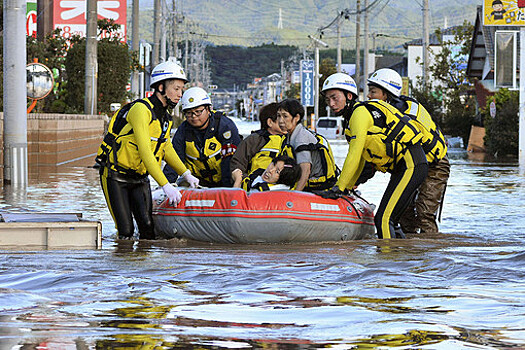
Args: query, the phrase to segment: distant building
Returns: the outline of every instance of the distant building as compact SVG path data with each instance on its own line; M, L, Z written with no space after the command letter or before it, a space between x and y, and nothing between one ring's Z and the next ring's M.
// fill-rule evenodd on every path
M494 77L495 67L495 37L497 31L513 31L518 32L521 28L517 26L503 26L493 25L487 26L483 25L483 14L482 6L478 6L476 19L474 27L472 42L469 55L467 67L467 77L475 81L475 88L477 101L479 106L485 106L488 97L492 95L500 89L496 86ZM517 49L517 54L516 58L519 63L519 49ZM517 35L517 47L519 47L519 35ZM516 77L519 78L518 73Z
M422 78L423 74L422 64L423 60L422 56L423 50L423 40L420 38L408 42L403 45L407 52L407 70L406 75L409 79L410 83L415 84L418 80ZM442 49L441 44L442 41L446 41L453 40L454 31L456 27L452 27L442 30L442 37L438 37L435 33L429 35L429 49L428 66L435 64L434 56L440 53ZM429 81L432 85L436 83L431 73L429 73Z

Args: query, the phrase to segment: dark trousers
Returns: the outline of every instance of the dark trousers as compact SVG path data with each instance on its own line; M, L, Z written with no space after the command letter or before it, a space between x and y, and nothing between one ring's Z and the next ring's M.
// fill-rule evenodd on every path
M404 232L416 233L419 229L421 233L435 233L439 232L437 221L438 212L443 200L443 197L450 174L450 164L446 155L445 157L434 164L429 165L428 174L425 180L419 188L417 196L414 204L409 206L400 219L401 226Z
M420 145L409 147L401 160L396 165L391 173L390 180L384 193L374 219L378 237L387 239L396 238L394 228L404 211L413 200L417 189L427 176L428 166L424 152Z
M133 218L135 218L139 231L139 239L155 239L152 214L152 198L149 180L147 176L141 179L129 179L119 174L108 174L107 167L100 176L101 184L108 207L115 223L118 234L118 238L133 238L134 230Z

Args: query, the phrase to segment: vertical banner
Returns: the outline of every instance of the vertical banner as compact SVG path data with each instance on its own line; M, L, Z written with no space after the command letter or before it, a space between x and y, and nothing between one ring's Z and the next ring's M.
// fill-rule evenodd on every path
M36 38L37 32L37 5L36 0L28 0L27 2L26 13L26 35L29 36L35 36Z
M300 65L301 87L301 105L309 107L314 106L314 90L313 86L314 80L314 60L301 60Z
M53 24L55 29L58 28L62 29L62 36L69 38L73 35L86 36L86 14L87 0L53 0ZM118 36L123 43L126 39L126 17L127 13L126 4L126 0L97 0L97 7L98 19L113 19L115 23L120 25L119 31L112 36ZM109 36L104 32L99 34L99 39Z
M494 77L495 87L498 88L503 87L516 89L517 85L516 83L517 77L517 32L513 31L496 31L495 36L495 47L494 70Z

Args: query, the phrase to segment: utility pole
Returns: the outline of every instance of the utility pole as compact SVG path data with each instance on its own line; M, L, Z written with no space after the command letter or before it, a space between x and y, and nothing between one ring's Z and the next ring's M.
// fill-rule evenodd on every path
M185 36L185 45L184 62L184 68L187 75L188 73L188 44L189 46L188 37L188 33L186 33ZM191 75L190 78L192 78Z
M337 38L337 72L340 73L342 69L342 62L341 43L341 15L338 15L336 24Z
M87 0L86 19L86 45L85 68L85 88L84 113L93 115L97 113L97 76L98 72L97 59L97 0Z
M163 29L160 34L160 62L163 62L167 60L166 53L166 34L167 30L166 25L166 2L162 0L161 5L161 28L164 28Z
M428 69L429 61L428 63L429 57L428 53L429 41L429 4L428 0L423 0L423 31L422 48L423 70L422 74L423 82L423 86L426 87L428 80Z
M315 48L315 53L314 84L314 126L315 128L316 123L319 118L319 63L319 45L323 45L326 49L329 46L326 43L309 35L308 37L313 41Z
M285 75L284 60L281 60L281 87L280 100L284 99L285 81Z
M525 69L521 68L520 71L520 77L519 116L519 120L518 127L519 131L518 152L518 157L520 168L520 174L525 175ZM525 67L525 27L520 27L520 67Z
M356 53L355 76L355 80L357 88L358 96L359 98L360 86L360 77L361 73L360 62L361 57L360 56L360 46L361 48L360 41L360 28L361 6L361 0L357 0L356 29Z
M368 0L364 0L364 57L364 78L363 95L366 100L368 93L368 86L367 81L369 73L369 28L368 5Z
M139 39L139 0L133 0L132 5L132 51L138 53L140 48ZM139 97L139 72L135 70L132 72L131 85L131 92L134 100Z
M3 100L4 122L3 128L4 142L4 182L24 186L28 183L27 156L27 123L26 56L26 0L3 0Z
M178 51L178 40L177 36L178 26L178 18L176 10L176 5L175 0L172 0L172 7L173 19L172 26L173 24L172 31L172 44L171 42L174 57L178 60L179 56Z
M154 34L153 41L152 64L152 68L159 64L160 45L160 41L161 33L160 34L161 26L161 0L154 0Z

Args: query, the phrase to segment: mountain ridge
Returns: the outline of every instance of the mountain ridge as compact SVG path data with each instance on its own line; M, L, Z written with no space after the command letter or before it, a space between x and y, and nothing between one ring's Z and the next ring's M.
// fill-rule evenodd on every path
M201 38L211 44L220 45L255 46L267 43L274 43L280 45L293 45L304 49L311 44L308 35L318 36L318 29L331 23L343 9L340 1L298 0L279 1L275 0L194 0L190 1L174 0L177 12L182 11L186 25L180 26L179 32L188 33L193 38ZM412 0L370 0L370 45L390 50L399 49L403 43L422 36L422 10L419 2ZM452 2L444 0L433 0L430 5L431 34L435 29L462 24L466 20L473 23L475 19L476 7L481 4L479 0L464 0L460 2ZM152 42L153 24L153 0L141 0L140 37L148 41ZM355 15L350 15L348 20L344 20L341 27L342 48L355 48ZM332 47L336 46L337 37L335 26L324 30L323 40ZM128 26L131 21L131 0L128 0ZM349 6L349 13L356 13L355 2ZM361 20L361 36L363 32L363 20ZM277 27L282 23L282 29Z

